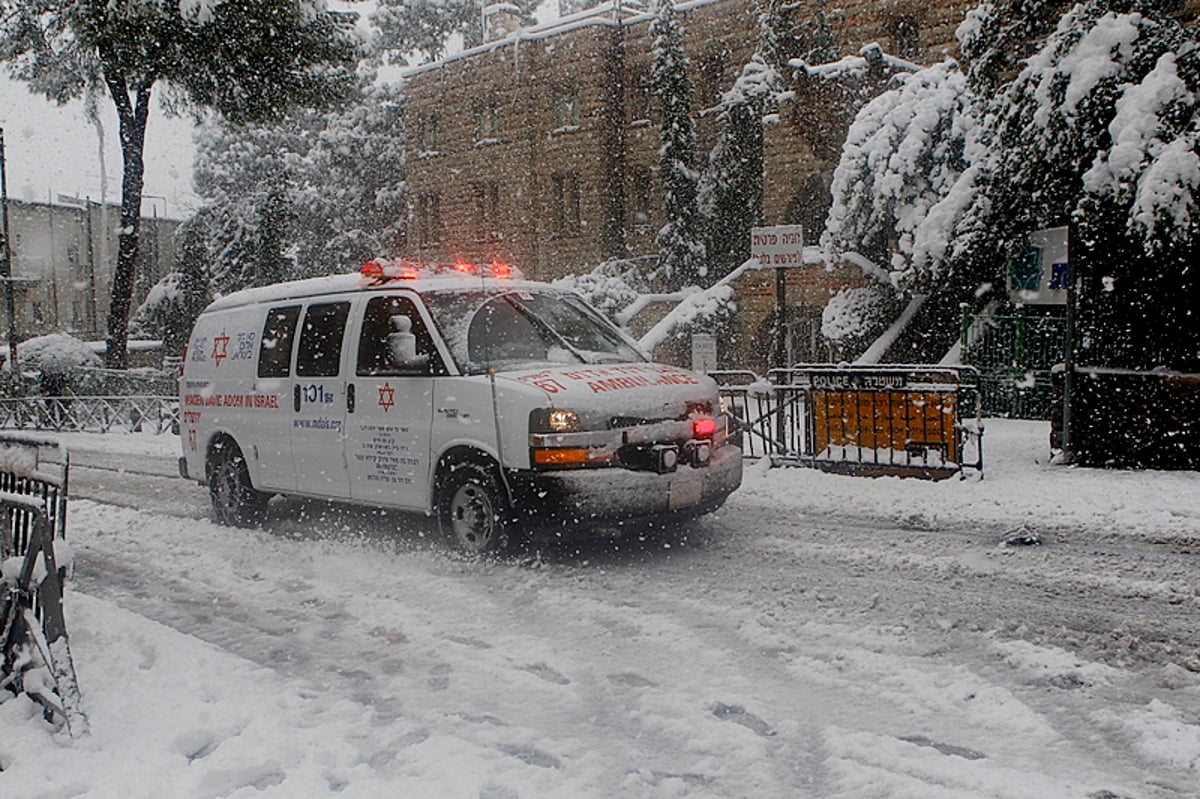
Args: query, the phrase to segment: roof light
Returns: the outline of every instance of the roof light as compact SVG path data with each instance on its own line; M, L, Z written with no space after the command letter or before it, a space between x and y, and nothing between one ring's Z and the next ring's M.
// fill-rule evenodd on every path
M512 268L501 262L493 262L490 267L492 276L499 279L509 279L512 275Z
M382 278L384 275L384 269L382 264L374 260L372 260L365 263L361 270L362 277L373 278Z
M472 264L459 261L454 264L453 268L457 271L466 274L473 274L477 271L477 267Z

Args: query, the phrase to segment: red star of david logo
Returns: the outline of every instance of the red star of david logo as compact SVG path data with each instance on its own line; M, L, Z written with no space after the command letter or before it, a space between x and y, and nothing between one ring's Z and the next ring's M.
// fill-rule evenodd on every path
M212 357L218 367L222 360L228 357L227 352L227 348L230 338L223 329L221 335L214 337L213 346Z
M385 383L383 387L379 388L379 396L378 405L386 412L395 405L394 396L395 389L390 386L390 383Z

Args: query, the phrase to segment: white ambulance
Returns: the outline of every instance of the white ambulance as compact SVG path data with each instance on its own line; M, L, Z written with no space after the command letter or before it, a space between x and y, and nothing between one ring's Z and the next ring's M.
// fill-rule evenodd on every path
M180 378L182 473L208 485L217 521L235 525L255 524L272 494L317 497L434 514L449 540L471 553L500 549L530 529L637 517L697 515L718 508L742 480L741 452L729 437L714 381L674 366L648 362L628 338L576 295L545 284L525 281L505 265L432 267L372 260L358 273L245 290L216 300L200 315L191 334Z

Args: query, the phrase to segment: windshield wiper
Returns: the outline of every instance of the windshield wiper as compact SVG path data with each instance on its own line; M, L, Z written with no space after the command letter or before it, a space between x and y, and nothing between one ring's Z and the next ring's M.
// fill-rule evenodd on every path
M519 313L529 319L540 332L547 333L582 363L592 363L582 353L582 352L570 343L539 315L512 294L507 294L502 297Z

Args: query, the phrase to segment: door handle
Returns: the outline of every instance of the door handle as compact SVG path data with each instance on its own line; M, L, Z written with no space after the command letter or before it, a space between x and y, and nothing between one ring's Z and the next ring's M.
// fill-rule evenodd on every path
M301 406L301 389L298 384L294 386L293 395L293 403L295 412L299 413Z
M347 409L348 413L354 413L355 409L356 399L355 385L351 382L347 387Z

